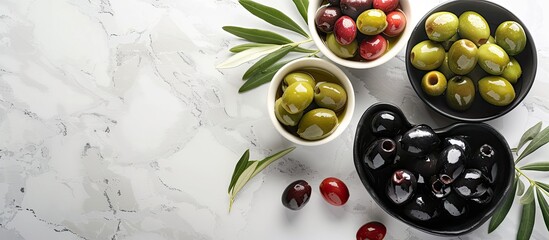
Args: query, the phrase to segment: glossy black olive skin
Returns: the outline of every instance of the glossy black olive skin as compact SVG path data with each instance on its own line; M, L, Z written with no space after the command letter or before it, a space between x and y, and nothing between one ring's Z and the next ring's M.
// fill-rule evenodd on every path
M438 163L439 179L445 184L450 184L462 173L465 168L464 164L465 160L465 155L463 151L459 146L452 145L443 149L441 153L440 152L440 157Z
M438 154L432 153L426 156L410 159L405 162L405 168L410 169L415 173L418 183L426 183L428 184L431 177L437 175L437 168Z
M393 137L401 133L404 125L400 115L390 111L381 111L376 113L371 122L371 130L374 135L380 137L380 136L389 137Z
M454 136L452 137L448 137L444 138L443 142L443 146L446 147L453 145L460 147L464 152L466 157L472 156L471 155L471 150L469 145L464 136Z
M485 177L483 176L481 171L477 169L466 169L459 178L456 179L452 185L455 192L456 192L462 197L466 199L476 198L481 196L487 191L488 187L487 181Z
M443 198L447 196L451 193L451 186L449 185L444 184L442 181L435 176L433 176L430 181L430 183L431 191L434 197L439 198Z
M442 207L445 212L451 216L456 217L458 217L464 215L467 211L467 206L466 201L457 194L455 193L450 193L442 202Z
M288 185L284 191L281 199L283 205L289 209L294 210L298 210L302 208L306 205L310 198L312 189L310 185L306 181L302 180L297 180Z
M478 169L483 173L490 183L493 183L497 176L497 171L498 169L496 160L497 154L491 145L487 144L483 144L474 154L473 159L469 162L468 167Z
M414 194L416 190L417 186L417 181L413 173L407 170L400 169L395 171L389 180L387 187L387 195L392 202L396 204L400 204L404 203L410 199Z
M363 162L365 163L365 165L372 169L377 169L391 164L394 162L397 151L397 147L395 141L389 138L384 138L374 141L369 147L365 154Z
M485 204L490 203L493 197L493 192L492 188L488 188L485 193L480 196L475 198L471 198L471 200L479 204Z
M409 203L407 203L403 210L405 215L413 220L420 221L428 221L435 218L439 216L441 211L439 208L439 201L425 194L418 194L413 197Z
M441 141L437 135L432 128L425 124L421 124L413 127L402 135L402 139L400 140L401 146L403 151L413 156L424 156L431 152L438 147Z

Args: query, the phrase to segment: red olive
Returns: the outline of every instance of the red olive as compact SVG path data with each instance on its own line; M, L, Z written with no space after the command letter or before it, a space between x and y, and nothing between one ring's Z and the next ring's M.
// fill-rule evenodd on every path
M341 16L335 23L334 27L334 31L335 37L337 42L342 45L346 45L350 44L355 40L357 33L357 29L356 24L354 20L348 16Z
M319 9L318 10L315 17L315 22L316 26L319 30L323 32L328 33L333 31L334 25L338 18L342 17L342 13L339 7L336 7L324 6Z
M335 206L340 206L345 204L349 198L349 192L347 186L342 181L338 179L333 177L325 178L321 183L319 188L322 195L325 200L329 203Z
M383 33L389 37L393 37L397 36L403 32L406 26L407 21L405 16L403 12L398 10L396 10L387 14L386 22L387 20L388 24Z
M357 240L381 240L385 237L386 233L386 228L382 223L374 221L375 222L370 222L365 224L361 227L359 229L357 232L356 237Z
M309 200L311 195L311 187L306 181L302 180L297 180L288 185L284 191L282 195L282 202L284 206L292 210L298 210L302 208Z
M378 58L384 54L386 50L388 45L387 41L383 36L379 35L375 35L375 36L363 40L360 45L359 50L361 57L365 59L366 60L374 60Z
M379 9L387 13L396 9L399 3L399 0L373 0L373 8Z

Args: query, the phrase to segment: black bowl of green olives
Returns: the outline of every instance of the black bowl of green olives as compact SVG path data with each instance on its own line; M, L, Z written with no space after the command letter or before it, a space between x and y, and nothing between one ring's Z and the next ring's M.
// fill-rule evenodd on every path
M355 167L364 186L381 208L394 217L411 226L428 233L445 236L455 236L465 234L479 227L491 217L496 209L501 205L514 181L514 163L512 154L504 137L489 125L482 123L458 123L439 129L433 129L425 124L413 124L408 122L404 114L398 107L388 104L374 104L364 112L358 124L354 140L353 155Z
M482 0L461 0L446 2L430 10L417 24L408 42L406 50L406 68L409 79L416 93L430 108L447 117L462 121L476 122L490 120L501 116L512 110L525 98L533 84L537 68L537 55L533 38L523 22L511 12L498 4Z

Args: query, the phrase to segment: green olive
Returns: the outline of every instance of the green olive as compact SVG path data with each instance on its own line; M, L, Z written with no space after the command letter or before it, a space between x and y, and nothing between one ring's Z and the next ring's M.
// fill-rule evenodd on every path
M410 61L414 67L420 70L433 70L439 67L443 63L444 59L445 52L441 44L430 40L426 40L417 44L412 48L410 56Z
M468 39L475 43L478 47L479 46L487 42L490 36L490 28L488 24L484 18L479 14L475 12L471 11L466 11L459 16L459 24L458 31L461 37Z
M314 92L313 87L309 84L305 82L295 82L287 87L283 94L281 98L281 105L287 112L291 114L295 114L301 112L309 106L313 100L314 96Z
M454 43L458 40L460 39L460 37L458 33L457 33L449 39L445 41L444 41L441 43L443 47L447 52L449 49L453 44Z
M522 73L522 69L520 65L517 60L513 57L510 57L510 61L501 75L503 78L507 79L510 83L515 84L518 80L520 77Z
M505 106L511 103L515 98L515 91L511 83L504 78L500 76L488 76L479 80L478 84L479 88L479 92L482 98L487 102L493 105L498 106Z
M314 90L315 92L314 96L314 100L317 105L321 107L330 109L337 112L343 109L346 103L347 99L347 94L344 88L337 84L333 83L325 82L321 82L316 85Z
M284 78L282 86L282 90L285 91L286 88L290 85L296 82L305 82L309 84L314 87L316 84L314 77L310 74L306 72L298 71L296 72L292 72L286 75Z
M472 71L477 63L477 55L478 49L476 45L471 41L467 39L460 39L454 43L451 47L448 52L448 64L451 71L458 75L465 75Z
M499 46L495 44L486 43L486 44L480 46L478 50L478 62L482 69L488 73L492 75L501 75L508 64L510 60L506 52Z
M279 122L287 126L296 126L303 115L303 112L299 112L295 114L291 114L286 111L281 105L282 101L280 98L275 101L275 115Z
M388 24L385 13L381 10L377 9L368 9L360 14L357 18L356 23L358 30L362 33L366 35L375 35L379 34L384 31Z
M472 104L474 100L475 96L475 86L473 82L469 77L463 76L456 76L451 78L448 82L446 93L446 101L449 107L455 110L462 111L467 110Z
M438 96L444 93L446 89L447 85L447 81L446 78L443 73L442 73L438 71L431 71L429 72L423 76L421 85L424 92L429 95L432 96Z
M506 21L501 23L496 30L495 35L495 39L497 44L503 48L509 55L514 56L518 54L523 51L526 45L527 38L524 30L520 24L516 22L512 21Z
M496 41L494 37L492 36L490 36L486 43L496 44Z
M439 68L437 70L442 73L443 73L447 80L448 79L449 79L456 75L453 73L449 67L448 58L448 53L445 53L444 61L443 62Z
M358 43L356 39L354 41L347 45L342 45L337 42L334 34L333 33L329 33L326 38L326 44L329 49L337 56L343 58L349 58L354 57L358 49Z
M444 12L437 12L432 14L426 19L425 26L425 30L429 39L434 41L441 42L448 40L454 36L457 32L459 23L458 17L454 14L450 12L442 11Z
M324 138L334 132L338 125L338 118L334 111L324 108L316 108L304 114L299 123L297 133L301 138L308 140L316 140Z

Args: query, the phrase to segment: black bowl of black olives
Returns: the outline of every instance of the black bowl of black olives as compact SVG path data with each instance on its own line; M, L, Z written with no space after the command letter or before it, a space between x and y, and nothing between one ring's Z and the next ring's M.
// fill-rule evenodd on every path
M375 104L366 110L358 123L353 152L355 166L359 176L370 195L385 211L394 217L418 229L432 234L448 236L460 235L472 231L489 219L508 193L514 178L514 163L511 151L504 137L486 123L458 123L439 129L433 129L425 124L410 124L401 110L397 106L386 104Z
M478 122L490 120L502 116L516 107L526 96L533 84L537 68L537 55L533 38L523 22L510 11L495 3L482 0L455 0L446 2L430 10L416 25L406 47L406 67L409 80L416 93L430 108L447 117L462 121Z

